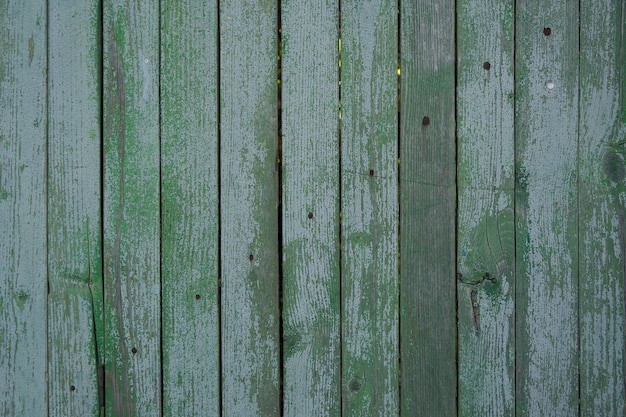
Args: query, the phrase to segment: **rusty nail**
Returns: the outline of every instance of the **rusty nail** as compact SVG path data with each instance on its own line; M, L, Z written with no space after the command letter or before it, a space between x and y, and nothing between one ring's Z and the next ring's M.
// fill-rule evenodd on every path
M422 123L424 126L428 126L430 124L430 120L429 117L425 116L426 117L423 117Z

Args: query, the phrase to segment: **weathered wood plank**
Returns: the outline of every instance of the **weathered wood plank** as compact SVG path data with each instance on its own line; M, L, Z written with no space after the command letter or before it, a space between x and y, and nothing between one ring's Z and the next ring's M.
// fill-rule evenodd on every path
M98 368L103 340L102 317L102 284L100 162L101 131L100 126L100 5L98 1L67 1L51 0L49 4L48 159L48 259L49 281L48 308L48 370L49 416L98 416L100 405L100 394L98 384Z
M3 382L0 386L0 414L15 416L45 416L47 412L46 367L46 187L46 55L46 2L38 0L19 1L0 1L0 156L0 256L0 370Z
M162 46L161 76L162 184L162 286L163 412L164 416L219 415L220 396L219 389L219 301L218 297L219 263L218 138L217 7L215 1L203 3L187 0L161 2Z
M517 97L516 140L516 334L516 405L518 417L544 415L573 416L578 414L578 287L577 283L578 233L577 153L578 129L578 2L563 2L518 0L516 22L516 89Z
M156 416L161 414L160 283L159 140L159 26L158 3L149 1L127 2L120 0L109 0L104 3L103 37L104 61L104 217L105 343L106 415L123 416L137 415Z
M580 131L578 173L579 210L580 350L580 416L623 416L625 412L624 331L624 271L626 259L626 189L625 185L626 127L621 119L624 103L622 85L624 81L624 2L619 0L585 0L581 2L580 57Z
M401 300L401 410L403 415L445 416L451 417L456 415L457 376L456 372L455 235L455 9L453 1L421 0L401 3L401 109L400 147L401 167L400 172Z
M515 324L514 307L515 283L514 168L514 71L513 34L514 1L480 1L460 0L457 4L457 78L458 193L457 266L458 288L459 416L513 416L515 407Z
M341 136L342 185L341 192L342 222L342 400L343 416L386 416L397 415L399 408L398 361L398 255L397 72L397 5L395 0L350 1L342 1L341 20Z
M277 166L278 146L277 90L277 2L272 0L257 1L240 0L220 3L220 92L221 136L220 140L222 307L222 412L224 416L258 415L269 416L280 416L280 346L278 216L278 190L279 172Z
M312 1L282 0L282 15L283 194L284 386L284 412L286 416L314 415L319 416L340 415L340 315L339 244L339 160L338 121L338 2L331 0Z

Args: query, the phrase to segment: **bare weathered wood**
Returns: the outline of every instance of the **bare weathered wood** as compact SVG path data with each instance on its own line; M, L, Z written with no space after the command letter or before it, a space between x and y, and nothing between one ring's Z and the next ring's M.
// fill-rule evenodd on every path
M625 323L624 272L626 261L626 188L623 182L626 178L626 126L622 114L625 105L623 88L625 73L624 2L619 0L583 0L581 4L580 51L580 132L578 169L579 173L579 244L580 384L580 416L621 416L625 415L624 328Z
M47 412L46 365L46 153L46 67L47 63L46 32L46 2L38 0L19 1L0 1L0 318L0 414L14 416L45 416Z
M103 37L104 67L104 212L105 352L106 413L113 416L157 416L161 414L161 351L160 347L161 309L160 285L159 136L159 26L158 3L150 1L127 2L120 0L107 0L104 5Z
M457 85L458 187L457 240L458 292L459 416L513 416L515 408L515 325L514 306L515 284L515 231L513 211L514 195L514 86L513 35L514 1L492 1L480 2L460 0L457 7Z
M401 103L400 154L401 294L401 410L404 415L442 416L451 417L456 415L457 378L456 374L455 195L455 9L453 1L419 0L412 2L401 2Z
M304 415L329 416L339 415L341 401L340 372L339 198L338 83L338 2L331 0L314 1L282 0L282 90L283 208L284 370L284 412L287 417Z
M49 416L97 416L100 408L98 377L103 339L102 318L102 284L100 162L101 131L100 126L100 6L98 1L63 1L51 0L49 4L48 155L48 257L49 283L48 306L48 368Z
M161 1L161 65L162 197L162 283L163 415L168 416L219 415L220 406L219 361L219 310L218 287L219 245L218 140L218 100L217 11L216 2L199 2L187 0Z
M563 2L518 0L516 22L516 88L517 102L516 125L516 341L516 413L517 417L546 415L573 416L578 414L578 201L577 181L578 125L578 2Z
M395 1L387 0L368 1L342 1L341 22L341 137L342 182L341 196L342 220L342 416L395 416L399 410L398 339L398 255L397 74L397 10Z
M220 103L221 125L220 145L222 305L222 415L227 416L255 415L280 416L280 361L279 312L278 185L277 52L277 2L272 0L255 1L239 0L220 3Z

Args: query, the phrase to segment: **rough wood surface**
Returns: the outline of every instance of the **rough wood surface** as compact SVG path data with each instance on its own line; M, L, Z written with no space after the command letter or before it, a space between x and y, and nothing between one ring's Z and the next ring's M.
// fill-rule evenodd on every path
M240 0L220 3L220 57L221 137L220 141L221 181L222 352L222 412L224 416L260 415L267 416L280 416L280 346L278 216L278 189L279 171L277 166L278 148L277 89L277 2L269 0L257 1Z
M418 0L414 2L401 2L401 51L400 184L401 318L401 412L405 415L454 417L456 413L457 377L456 373L455 236L455 8L453 1Z
M518 0L517 4L516 25L516 93L517 97L516 130L516 341L516 413L518 417L543 415L574 416L578 414L578 201L577 182L578 120L578 3Z
M342 1L341 22L341 138L342 184L341 195L342 221L342 416L386 416L397 415L399 409L398 360L398 234L397 93L397 10L395 1L388 0Z
M289 416L313 415L318 416L339 416L341 400L340 373L339 202L338 79L338 2L333 0L302 1L296 0L282 0L282 23L283 189L283 232L284 310L284 415Z
M462 0L457 3L457 134L458 210L457 214L458 344L459 416L513 416L515 407L515 346L514 309L515 281L514 172L514 86L513 35L514 1L493 1L479 2Z
M162 286L163 416L220 415L219 350L218 247L219 243L218 142L218 100L217 11L216 2L199 3L191 0L161 1L161 67L162 197Z
M100 17L99 1L66 1L50 0L49 4L48 157L48 269L49 273L48 316L48 366L49 416L94 416L99 414L100 400L98 377L103 339L102 316L102 274L100 192L100 67L101 59L99 43Z
M624 277L626 261L626 189L624 182L626 175L625 161L626 153L626 120L621 118L624 110L625 56L625 3L618 0L585 0L581 2L580 57L580 131L578 168L579 172L579 254L580 374L580 415L585 417L598 416L621 416L625 415L624 328L625 323Z
M161 315L160 278L159 141L159 24L158 3L150 1L127 2L120 0L111 0L104 3L103 39L104 65L104 216L105 343L106 413L112 416L157 416L161 414L161 351L160 347Z
M0 414L10 416L45 416L47 412L46 353L46 149L46 65L47 61L46 34L46 2L37 0L19 2L2 0L0 6L0 316Z

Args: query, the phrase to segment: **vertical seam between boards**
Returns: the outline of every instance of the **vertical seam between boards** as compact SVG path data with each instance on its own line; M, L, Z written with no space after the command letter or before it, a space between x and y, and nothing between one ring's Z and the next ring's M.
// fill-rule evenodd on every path
M402 369L401 332L401 306L401 285L402 281L401 276L401 97L401 76L402 72L401 57L401 0L397 0L396 5L397 9L396 18L397 24L396 47L397 52L396 61L396 110L397 114L396 121L396 134L397 138L396 153L396 162L397 210L397 225L396 223L397 233L396 242L397 246L396 261L397 287L397 366L398 384L397 388L398 402L398 416L401 416L402 406Z
M339 373L338 377L339 402L339 415L343 416L343 372L344 368L343 363L343 338L344 334L343 329L344 322L343 313L343 293L342 289L343 285L343 266L342 229L342 165L342 95L341 82L342 64L341 60L342 56L342 0L338 0L338 4L337 49L337 77L338 83L337 87L338 107L337 132L338 144L338 207L339 211L338 232L338 256L339 254L338 270L339 306L338 304L339 318Z
M105 302L105 264L104 241L104 185L105 181L104 134L104 0L99 0L99 7L98 27L99 63L99 128L100 136L99 140L100 154L100 181L99 185L100 189L99 203L100 215L99 223L100 229L100 262L101 274L100 278L101 292L101 313L98 319L102 321L102 345L97 353L103 357L99 357L97 365L99 370L99 413L105 407L106 389L105 367L106 329L106 324L104 308L106 307Z
M221 158L222 154L221 145L221 42L221 13L220 0L215 0L216 16L216 27L215 31L216 47L215 57L216 61L216 70L215 74L216 88L216 122L217 162L217 234L217 295L216 299L217 303L218 327L218 386L218 415L223 416L223 368L222 355L223 351L222 312L222 220L221 216L222 208L221 167Z
M517 162L518 158L517 151L517 127L518 123L516 110L517 104L517 12L518 0L512 0L513 5L512 40L513 38L512 51L512 71L513 81L512 85L513 91L513 268L513 329L512 333L513 341L513 415L517 415L517 399L518 386L517 376L518 372L517 363L517 337L518 331L517 299L518 291L517 280L518 276L517 271L517 175L518 177Z
M49 223L48 219L49 205L49 128L50 121L49 119L50 83L50 3L48 0L45 7L46 20L45 29L45 46L46 50L45 75L45 108L44 151L45 156L44 165L44 195L45 201L44 205L45 227L45 251L45 286L44 293L46 294L44 307L45 311L45 363L45 395L46 411L49 415L50 405L49 382L48 377L50 369L49 362L50 347L49 344L49 327L50 323L49 312L50 274L49 259Z
M282 230L283 220L282 187L282 18L281 9L282 5L281 0L277 0L276 20L276 34L277 60L276 77L277 89L276 93L277 131L277 159L275 162L278 175L277 184L278 199L277 222L277 239L278 245L277 249L278 263L278 314L279 338L278 342L279 352L279 415L284 416L284 348L283 297L284 293L283 284L284 279L282 258L283 246Z
M578 14L577 18L578 24L577 63L578 67L577 76L577 128L576 136L577 140L576 165L576 198L577 202L576 233L576 271L577 313L577 389L578 398L577 405L578 416L581 416L582 404L582 383L581 332L581 313L580 274L581 261L580 258L580 239L581 235L580 220L580 189L581 185L580 176L581 116L581 83L582 25L582 17L581 10L582 1L578 0Z
M159 328L159 348L159 353L160 361L159 365L160 385L160 402L159 406L161 414L163 413L164 401L164 367L163 362L164 356L163 323L163 223L163 189L162 185L163 173L163 164L162 143L163 139L162 114L163 109L161 85L162 84L161 73L161 69L163 64L162 47L162 26L163 28L162 6L163 2L159 1L157 5L157 20L158 24L157 35L158 42L157 51L157 89L158 105L157 122L158 128L159 178L158 183L159 203L158 207L159 229L159 296L159 313L160 317Z

